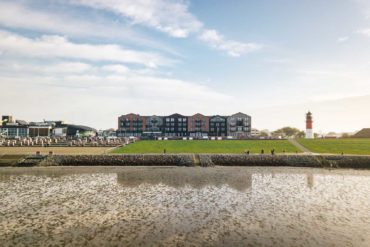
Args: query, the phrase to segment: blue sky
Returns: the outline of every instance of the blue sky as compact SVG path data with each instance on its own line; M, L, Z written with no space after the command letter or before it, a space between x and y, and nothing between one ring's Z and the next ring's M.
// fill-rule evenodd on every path
M178 0L56 0L12 1L0 0L0 79L1 95L0 114L12 114L17 118L30 120L51 119L63 119L69 122L80 123L99 128L116 127L117 116L130 112L164 115L176 112L190 115L199 112L206 114L230 114L241 111L253 116L253 128L273 130L285 126L304 128L304 113L308 110L314 111L315 131L353 131L370 126L370 114L366 114L370 103L370 1L364 0L283 0L279 1L269 0L252 1L242 0L225 1L221 0L196 1Z

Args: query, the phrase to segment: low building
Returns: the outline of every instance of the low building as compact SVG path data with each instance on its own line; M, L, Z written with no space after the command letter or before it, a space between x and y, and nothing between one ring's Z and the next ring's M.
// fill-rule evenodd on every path
M261 132L257 129L253 128L251 130L251 136L253 137L257 137L261 136Z
M226 117L218 115L214 116L211 116L209 119L209 136L218 137L226 137L227 135L227 117Z
M93 137L97 135L97 130L93 128L87 126L79 125L68 124L67 127L67 136L72 137Z
M231 137L239 139L242 138L246 138L251 136L251 118L249 115L239 112L228 117L227 122L228 127L227 132L228 136L233 136Z
M206 116L200 113L190 116L185 116L177 113L167 116L142 116L132 113L120 116L118 119L118 123L117 136L124 137L132 136L144 138L165 137L187 137L202 138L210 136L213 137L224 137L231 136L231 138L239 139L251 137L251 117L248 115L240 112L230 116L222 116L218 115L212 116Z
M131 136L140 137L145 130L146 121L144 117L137 114L130 113L130 114L123 115L119 117L118 121L119 127L117 131L117 135L123 137L127 137Z
M0 136L6 138L16 138L27 137L29 133L28 123L25 121L21 120L15 121L12 116L2 116L2 122L0 128Z
M187 128L188 123L188 119L186 116L177 113L170 115L163 118L164 124L163 122L164 128L163 136L174 137L184 137L188 136L188 131L187 133L188 127Z
M28 126L18 125L20 124L14 123L13 124L9 124L3 125L0 129L0 136L7 138L15 138L28 137Z
M152 116L146 116L145 119L146 120L145 125L145 130L143 133L143 135L148 137L151 138L158 137L162 135L163 127L163 117L154 115Z
M51 136L53 126L51 125L53 124L42 122L31 122L29 125L29 137L47 137Z
M57 137L66 137L67 135L67 127L54 127L52 130L52 136Z
M188 120L187 124L188 134L191 138L192 137L200 138L208 136L209 130L209 117L201 114L199 113L196 114L187 118Z

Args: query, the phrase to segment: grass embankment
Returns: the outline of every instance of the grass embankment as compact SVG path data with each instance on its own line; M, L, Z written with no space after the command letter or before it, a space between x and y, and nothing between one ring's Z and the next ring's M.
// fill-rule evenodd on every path
M300 139L297 141L311 151L315 153L341 154L342 153L347 154L370 155L370 139L316 139L312 140L306 139Z
M167 153L242 153L248 150L252 153L260 153L262 149L263 149L267 155L274 148L276 153L281 153L285 151L289 153L301 152L286 140L228 140L218 141L196 140L191 141L179 140L169 140L167 141L140 141L118 149L113 150L113 153L163 153L165 148Z

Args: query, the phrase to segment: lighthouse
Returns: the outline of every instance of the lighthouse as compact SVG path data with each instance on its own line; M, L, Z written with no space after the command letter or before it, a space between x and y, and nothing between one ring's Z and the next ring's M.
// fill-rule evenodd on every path
M313 139L314 137L312 126L313 121L312 120L312 113L309 111L306 115L306 139Z

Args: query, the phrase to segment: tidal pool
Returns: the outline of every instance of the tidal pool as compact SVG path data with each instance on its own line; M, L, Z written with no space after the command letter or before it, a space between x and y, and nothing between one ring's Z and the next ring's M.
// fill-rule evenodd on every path
M203 168L163 167L51 167L47 168L0 168L0 246L62 246L66 245L73 246L370 246L370 171L264 167L225 167Z

